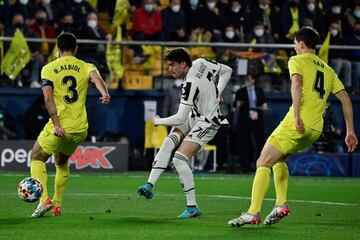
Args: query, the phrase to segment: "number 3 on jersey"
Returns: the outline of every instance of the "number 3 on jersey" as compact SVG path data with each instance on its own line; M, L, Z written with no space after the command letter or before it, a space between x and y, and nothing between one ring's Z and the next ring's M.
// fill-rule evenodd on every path
M320 71L317 71L316 78L314 83L313 90L317 92L318 93L320 98L323 99L324 95L325 95L324 84L324 73Z
M69 104L74 102L77 101L78 97L78 93L76 89L77 83L75 77L71 76L67 76L62 79L62 85L64 85L68 86L67 90L70 94L63 97L65 102ZM70 82L70 84L67 83Z

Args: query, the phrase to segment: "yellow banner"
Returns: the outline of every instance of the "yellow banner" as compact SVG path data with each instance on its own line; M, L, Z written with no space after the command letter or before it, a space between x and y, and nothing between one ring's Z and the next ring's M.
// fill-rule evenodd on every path
M53 50L49 56L48 55L47 63L49 63L55 60L59 57L59 52L57 46L57 44L56 44L53 49Z
M167 128L164 126L158 126L156 127L152 122L152 121L147 120L149 121L145 121L145 139L144 148L160 148L162 144L162 143L167 136L168 135Z
M124 73L124 68L122 64L121 63L121 49L120 45L114 44L116 45L111 45L110 41L108 44L107 42L106 52L106 56L107 64L111 74L112 84L112 88L118 88L119 80L123 77ZM115 40L117 42L121 42L122 40L122 31L120 25L118 25L117 28L117 32Z
M329 46L330 44L330 33L329 31L319 51L318 56L320 58L325 62L328 63Z
M114 10L113 23L111 24L116 25L121 25L125 23L129 16L129 10L128 12L129 6L129 1L127 0L116 0L115 11Z
M17 29L14 36L12 40L9 48L1 64L1 67L3 71L9 78L13 80L17 77L20 72L26 65L30 60L31 58L31 52L27 43L22 33L19 29Z
M87 3L88 1L90 5L96 10L97 10L97 2L99 1L95 0L87 0Z

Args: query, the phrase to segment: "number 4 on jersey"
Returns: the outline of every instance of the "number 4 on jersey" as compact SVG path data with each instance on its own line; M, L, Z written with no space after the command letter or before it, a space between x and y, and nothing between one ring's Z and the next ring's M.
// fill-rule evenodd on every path
M313 88L313 90L317 92L318 93L320 98L323 99L324 95L325 95L324 84L324 73L320 71L317 71L317 73Z

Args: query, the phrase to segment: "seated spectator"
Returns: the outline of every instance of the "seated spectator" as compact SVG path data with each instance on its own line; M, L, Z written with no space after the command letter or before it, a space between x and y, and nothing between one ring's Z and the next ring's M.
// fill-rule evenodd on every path
M343 77L340 77L344 85L347 89L350 89L351 87L352 72L351 63L346 57L344 54L344 51L337 49L329 49L329 58L331 67L333 68L336 73L336 74L340 75L341 70L343 70ZM330 36L330 45L344 45L344 40L341 33L340 24L338 21L335 21L330 24L329 31L331 35Z
M352 66L352 83L353 93L356 94L360 94L360 50L351 50L351 52L349 55L349 60L351 60ZM345 43L346 45L355 46L360 46L360 22L356 22L353 27L353 32L350 36L345 39Z
M210 42L214 40L212 39L216 39L213 41L218 41L218 40L221 36L221 26L223 22L224 24L224 20L220 14L219 8L217 8L216 3L217 5L217 0L207 0L206 5L202 10L200 17L203 22L202 24L203 28L203 32L197 33L201 35L202 39L200 39L204 42ZM191 41L200 41L195 39L197 38L191 35L190 40Z
M232 25L235 29L236 34L242 41L244 40L244 36L250 32L250 24L249 17L243 4L242 5L242 0L233 0L231 3L231 10L229 14L227 16L227 26Z
M305 19L312 22L311 23L312 27L316 29L322 38L323 37L326 35L324 16L321 9L316 5L316 0L307 0L306 3L306 7L304 10L304 20L301 26L308 25L310 24L304 24Z
M189 0L189 4L184 5L185 19L191 19L191 21L187 20L186 23L186 35L189 36L189 40L193 42L196 42L197 35L203 32L204 28L203 23L200 17L199 17L203 11L203 7L200 3L199 5L199 0Z
M37 10L35 14L35 22L32 24L30 26L31 31L35 33L39 38L43 39L40 49L40 53L35 53L38 60L34 62L35 66L32 67L40 69L34 73L32 72L33 79L31 83L30 87L38 88L41 87L40 82L40 75L36 72L39 72L46 63L47 58L52 51L54 47L54 43L49 43L47 39L55 39L56 37L55 29L47 22L47 15L45 11L41 10ZM37 74L37 76L34 75Z
M215 50L216 55L218 61L225 63L234 69L236 68L236 57L230 54L231 49L232 50L239 50L238 48L232 47L227 47L229 48L223 47L216 47ZM228 25L225 29L225 31L222 36L223 37L219 40L222 42L229 43L240 43L240 37L233 26L232 25Z
M170 5L169 7L165 8L162 12L163 32L165 41L182 41L186 40L185 25L185 14L181 9L181 4L180 0L171 0Z
M285 43L293 44L294 36L295 31L296 31L301 27L301 23L303 22L305 17L304 13L304 9L299 5L299 0L288 0L290 1L284 3L281 8L279 13L279 17L278 21L279 25L279 34L280 42Z
M329 7L325 14L325 29L328 29L330 25L333 21L338 21L342 30L342 34L345 36L351 34L351 26L350 29L346 25L346 21L344 13L343 15L342 1L340 0L332 0L330 4L330 9Z
M108 73L108 69L105 57L105 44L79 44L79 51L78 49L79 58L83 59L84 61L92 63L99 69L100 73ZM106 33L105 30L98 26L98 18L96 12L90 12L87 17L87 25L82 27L78 33L78 38L81 39L104 40L111 40L112 38L111 34Z
M39 82L40 67L43 63L43 59L39 53L41 45L37 43L29 43L29 47L32 53L32 57L30 61L25 68L18 76L15 80L15 84L19 87L26 86L35 86L39 87L40 83ZM10 26L6 27L5 36L12 37L14 36L16 29L19 29L26 38L37 38L40 36L35 33L29 29L29 27L25 24L25 20L21 13L16 13L12 18L12 22ZM5 45L5 49L9 47ZM5 42L9 44L11 42Z
M56 27L56 31L57 35L58 35L63 32L70 32L76 35L77 35L78 31L74 24L74 20L73 15L69 12L65 13L64 13L62 17L61 16L57 29Z
M74 20L74 24L76 28L79 28L87 24L87 17L89 13L94 12L95 12L95 9L90 5L88 1L84 0L63 0L58 2L58 12L60 13L69 12L74 16L76 16Z
M278 25L279 17L279 8L274 5L276 4L270 3L270 0L257 0L259 1L254 1L254 3L251 7L251 11L250 18L249 22L253 24L253 23L258 22L263 22L265 27L265 30L271 35L272 35L275 41L278 41L279 37L279 29ZM249 24L249 28L247 33L251 32L251 24Z
M29 4L29 0L19 0L14 3L15 4L10 5L10 15L11 19L16 13L21 13L25 20L25 24L32 24L33 22L35 11L34 5L30 2Z
M352 27L356 22L360 22L360 1L357 1L353 6L353 8L345 13L345 23L346 29L349 29L347 33L350 35L352 31Z
M57 9L58 5L56 2L56 0L55 1L49 0L39 0L41 1L37 1L35 7L37 10L41 10L45 11L47 15L48 23L53 26L58 23L58 13L59 13Z

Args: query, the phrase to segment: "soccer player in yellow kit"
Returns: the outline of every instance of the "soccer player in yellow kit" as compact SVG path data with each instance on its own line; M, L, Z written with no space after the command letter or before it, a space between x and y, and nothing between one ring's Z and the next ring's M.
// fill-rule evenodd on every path
M76 149L86 138L88 125L85 103L89 80L93 82L101 94L100 101L104 104L110 103L110 96L104 82L95 66L78 59L75 56L77 48L77 41L75 36L70 33L63 33L57 39L57 46L59 50L60 58L44 66L41 73L42 83L42 89L47 110L50 116L49 121L39 135L32 149L30 171L31 169L31 176L37 178L42 183L43 191L39 204L33 213L31 217L42 217L48 211L52 209L53 215L61 215L61 208L65 186L69 175L68 159ZM51 155L55 155L56 166L55 185L55 191L53 199L48 198L47 183L46 161Z
M294 43L297 56L291 57L288 64L291 80L291 87L292 105L284 119L274 131L267 140L257 161L257 170L253 181L251 203L250 208L238 217L229 221L229 225L238 227L247 224L258 224L261 222L260 213L263 200L269 186L271 170L272 168L276 195L276 201L275 206L272 211L268 214L263 223L266 225L271 225L279 221L282 217L287 216L290 212L287 202L287 193L289 172L285 160L289 155L303 151L308 146L312 144L321 134L323 127L323 115L327 99L332 92L341 102L346 125L346 132L345 142L350 153L356 149L358 142L354 129L352 105L349 97L338 77L333 70L323 61L315 55L316 44L319 40L319 36L316 30L310 27L303 27L295 33Z

